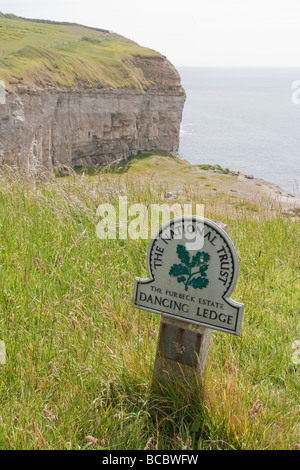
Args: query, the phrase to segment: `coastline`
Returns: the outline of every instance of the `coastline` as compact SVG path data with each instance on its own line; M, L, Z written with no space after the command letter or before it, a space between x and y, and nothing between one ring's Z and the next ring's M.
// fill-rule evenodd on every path
M273 213L281 211L284 215L299 218L300 216L300 198L289 194L276 184L243 172L233 172L224 170L219 166L204 169L202 165L194 165L178 156L164 155L157 151L152 151L142 155L133 157L122 166L122 172L134 173L135 177L144 178L150 177L157 179L167 187L167 194L166 199L179 200L188 199L185 195L187 187L192 186L197 188L204 198L209 195L214 194L221 204L225 207L236 205L250 204L264 207L268 212Z
M252 175L247 173L239 172L229 172L228 176L227 174L220 175L224 178L219 178L218 182L223 191L228 193L235 194L241 198L253 202L257 202L269 210L281 211L286 215L296 217L300 217L300 197L289 194L276 184L270 181ZM214 174L210 176L214 179Z
M247 172L281 187L286 192L300 198L300 164L298 156L300 143L299 130L299 105L294 104L291 99L292 93L290 86L299 74L299 70L291 68L255 68L231 67L217 68L210 67L196 68L178 67L187 96L181 126L181 135L179 151L181 157L195 164L202 161L221 164L225 168L235 171Z
M241 189L247 195L252 196L255 191L257 194L257 188L260 187L260 193L270 199L274 201L274 203L281 207L285 212L289 212L293 215L300 216L300 197L294 196L284 191L281 187L276 184L257 177L252 176L245 173L239 172L238 175L238 180L245 184L246 181L246 188Z

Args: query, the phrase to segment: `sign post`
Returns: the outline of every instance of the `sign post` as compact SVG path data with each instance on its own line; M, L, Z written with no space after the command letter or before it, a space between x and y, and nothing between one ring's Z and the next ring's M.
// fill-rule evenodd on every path
M212 329L240 336L244 305L236 302L230 298L238 280L238 257L234 246L226 231L217 223L205 218L190 215L176 218L164 224L152 238L148 248L147 263L149 277L146 279L136 278L134 291L133 306L140 309L156 313L162 315L154 371L154 378L160 381L175 378L183 378L195 373L201 376L204 372Z

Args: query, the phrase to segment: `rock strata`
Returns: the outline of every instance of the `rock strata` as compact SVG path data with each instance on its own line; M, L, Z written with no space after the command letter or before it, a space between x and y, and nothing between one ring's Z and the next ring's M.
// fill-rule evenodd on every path
M163 57L136 57L135 67L140 69L141 76L145 77L142 88L74 88L50 86L46 87L16 84L5 97L5 104L0 104L0 163L17 164L29 168L41 165L51 171L62 166L72 167L101 165L119 159L124 159L130 155L153 149L163 149L175 155L179 144L180 125L185 98L185 93L181 85L179 74L169 61Z

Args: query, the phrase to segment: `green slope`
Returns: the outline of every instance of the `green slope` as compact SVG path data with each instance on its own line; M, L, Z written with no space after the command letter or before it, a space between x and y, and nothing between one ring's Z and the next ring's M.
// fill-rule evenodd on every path
M81 86L85 87L144 88L150 84L137 61L141 58L150 59L156 57L162 57L158 52L140 46L136 43L119 35L102 29L98 29L70 23L59 23L42 20L30 20L0 13L0 80L4 81L9 90L13 84L24 83L42 86Z

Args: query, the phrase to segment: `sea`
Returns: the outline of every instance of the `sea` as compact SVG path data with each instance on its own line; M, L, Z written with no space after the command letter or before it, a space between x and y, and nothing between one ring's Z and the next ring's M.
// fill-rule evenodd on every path
M243 172L276 184L286 192L295 196L300 196L300 69L267 68L177 67L187 96L183 112L180 136L179 157L193 164L218 164L233 171Z

